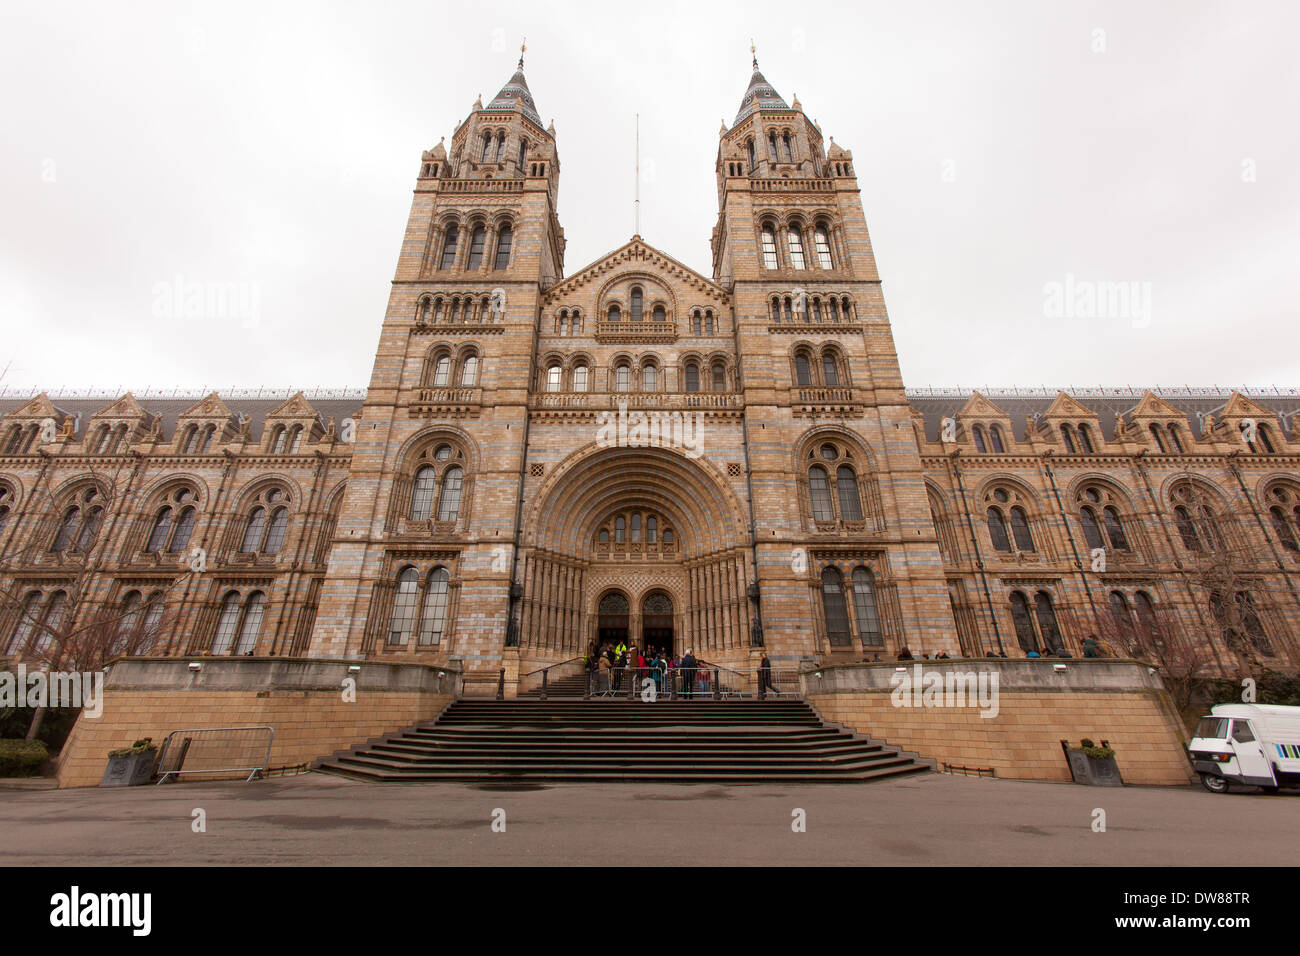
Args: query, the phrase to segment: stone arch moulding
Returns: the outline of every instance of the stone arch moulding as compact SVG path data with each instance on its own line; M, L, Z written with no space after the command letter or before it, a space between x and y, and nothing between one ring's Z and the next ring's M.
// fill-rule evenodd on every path
M651 285L660 293L666 297L669 304L670 320L675 321L681 314L676 294L666 279L651 272L637 270L617 273L605 281L596 292L595 301L598 307L622 301L615 298L606 303L606 297L613 286L626 282L635 282L639 279L642 283ZM643 304L650 297L647 290L643 287Z
M588 555L597 524L611 512L638 500L672 515L683 538L682 558L695 557L749 544L746 513L736 495L715 468L701 459L691 459L674 450L659 448L603 448L592 442L567 456L543 483L525 519L524 545L579 557Z

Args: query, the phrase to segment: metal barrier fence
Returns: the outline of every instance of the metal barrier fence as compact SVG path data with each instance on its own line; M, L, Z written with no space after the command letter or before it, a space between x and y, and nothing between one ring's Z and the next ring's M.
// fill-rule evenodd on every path
M248 773L247 781L254 779L269 767L269 758L274 732L271 726L190 729L173 731L168 734L161 749L158 766L159 785L170 777L189 774Z
M721 667L675 668L657 672L653 667L641 668L618 668L588 671L586 696L596 698L622 697L631 700L643 699L646 694L645 680L650 679L655 699L685 700L764 699L796 699L802 697L798 670L754 669L738 671Z

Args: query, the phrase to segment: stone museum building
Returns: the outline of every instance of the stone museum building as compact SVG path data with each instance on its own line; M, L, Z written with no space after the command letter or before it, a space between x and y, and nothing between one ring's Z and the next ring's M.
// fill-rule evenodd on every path
M108 608L156 633L150 655L292 657L450 664L492 680L507 662L518 674L578 657L600 639L668 647L729 667L750 668L764 652L780 667L894 658L900 653L981 656L1064 649L1077 658L1088 635L1197 649L1219 673L1296 665L1300 587L1300 396L1209 389L967 392L904 389L852 152L828 138L795 98L788 102L755 68L734 115L718 132L711 273L700 274L638 236L586 265L565 262L559 138L537 107L521 66L490 102L477 101L450 139L424 152L367 389L177 395L141 389L119 396L32 394L0 397L0 659L34 658L57 632Z

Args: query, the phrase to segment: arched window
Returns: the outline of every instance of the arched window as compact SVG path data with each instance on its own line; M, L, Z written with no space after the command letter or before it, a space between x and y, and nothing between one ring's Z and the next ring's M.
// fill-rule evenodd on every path
M1282 508L1274 506L1270 508L1270 515L1274 529L1283 547L1288 550L1293 551L1300 550L1297 544L1297 540Z
M1020 648L1026 652L1038 650L1038 644L1032 621L1029 614L1027 600L1021 592L1017 591L1011 594L1010 599L1011 612L1014 626Z
M463 477L463 470L457 466L448 469L443 478L438 514L438 521L458 521L462 493Z
M870 569L861 566L853 570L852 584L858 632L863 647L874 647L884 645L876 597L874 576Z
M662 305L656 305L652 311L652 321L660 323L666 322L666 311Z
M641 539L641 514L633 513L630 518L630 541L634 543L639 543Z
M583 392L587 391L588 383L588 367L584 364L579 364L574 367L573 376L573 390L576 392Z
M647 542L652 544L657 543L658 523L656 516L649 516L647 519Z
M1170 423L1168 430L1169 437L1174 448L1177 453L1184 453L1184 447L1180 436L1178 427Z
M248 598L245 609L243 622L234 653L238 655L247 655L252 653L255 648L264 611L266 598L262 592L256 590Z
M431 517L432 513L437 484L437 476L435 468L431 466L424 466L417 471L414 484L409 515L409 520L416 521L426 521Z
M284 507L279 507L272 512L264 546L261 550L267 554L278 554L284 542L287 530L288 518L288 509Z
M699 370L697 364L690 363L685 366L685 383L687 392L699 392Z
M727 386L726 381L726 373L725 366L720 362L714 362L711 368L712 376L712 390L715 392L721 392L726 391Z
M196 518L196 509L192 506L185 506L181 511L167 549L169 553L182 553L188 545L193 529Z
M747 140L747 148L749 164L749 172L752 174L756 166L756 160L754 142L752 138Z
M841 517L847 521L864 521L858 484L853 470L847 466L840 466L837 470L837 495Z
M282 454L286 451L287 432L284 426L276 426L273 432L271 454Z
M1068 453L1072 454L1076 454L1076 448L1073 436L1073 429L1071 425L1067 424L1063 424L1060 428L1060 433L1064 444Z
M630 365L625 362L621 362L615 368L615 390L619 392L627 392L630 388Z
M994 453L1004 453L1005 449L1000 428L997 424L990 425L989 434L992 449Z
M80 522L80 507L74 506L66 510L58 529L51 547L53 552L61 552L67 549L72 541Z
M508 267L512 248L512 227L509 223L505 223L499 229L494 265L494 270L503 270Z
M839 571L832 567L827 567L821 572L823 608L829 642L833 646L845 646L851 643L848 619L842 584L842 577Z
M1159 452L1162 453L1167 453L1168 450L1162 436L1160 426L1154 422L1149 425L1149 431L1153 438Z
M791 146L791 140L790 135L787 131L783 136L782 144L783 143L786 162L793 163L793 156Z
M833 262L831 254L828 231L824 224L818 224L814 230L815 243L819 266L825 270L833 269Z
M1201 543L1188 509L1181 505L1177 505L1174 510L1175 522L1185 547L1190 551L1201 551Z
M1030 530L1026 512L1020 506L1013 506L1010 510L1011 525L1017 549L1027 552L1031 552L1035 550L1033 539Z
M802 271L805 267L802 232L798 226L791 225L788 230L788 249L792 268Z
M762 228L762 246L763 264L766 269L773 270L778 268L777 248L774 228L769 224L764 224Z
M1081 423L1078 427L1078 435L1083 452L1087 454L1094 454L1094 446L1089 427L1086 423Z
M251 553L257 551L263 539L266 523L267 510L259 505L251 511L246 527L240 550L244 553Z
M1259 424L1257 428L1257 433L1259 441L1263 448L1265 453L1271 454L1275 454L1275 449L1268 427L1263 424Z
M1128 551L1129 547L1121 520L1118 512L1113 506L1108 506L1103 509L1103 518L1107 533L1113 548L1120 551Z
M561 390L562 384L562 367L558 361L552 363L547 367L546 376L546 391L551 392L557 392Z
M618 516L615 521L615 543L624 543L626 540L626 519L622 516Z
M455 264L458 235L458 226L453 222L447 227L439 269L444 270L453 268Z
M419 634L419 644L427 646L441 644L447 617L449 572L444 568L435 568L429 575L427 582Z
M444 387L449 386L451 366L451 356L443 354L436 359L432 384L435 387Z
M169 538L172 526L172 508L168 506L163 508L156 517L152 530L145 549L147 553L155 553L160 552L164 549Z
M658 369L652 364L646 364L642 370L642 390L646 392L653 392L658 390Z
M212 653L219 656L228 654L232 646L238 626L240 613L239 594L235 592L229 592L223 600L212 647Z
M642 321L643 315L643 295L642 290L638 287L634 287L631 292L630 321L635 323Z
M1085 539L1090 549L1104 548L1105 544L1093 508L1085 505L1080 509L1080 517L1084 532Z
M987 511L987 522L991 541L995 550L1002 552L1011 552L1011 545L1007 533L1005 521L1000 509L996 507L989 507Z
M702 319L701 314L698 310L693 313L692 320L692 325L693 333L698 336L702 334Z
M987 449L983 429L979 424L972 427L972 433L973 439L977 452L982 453L987 453Z
M611 304L608 309L607 317L609 322L616 323L620 321L620 307L616 304Z
M390 622L388 644L392 646L406 645L413 631L419 595L419 573L414 567L406 567L397 576L397 587Z
M481 268L482 264L486 233L484 226L476 225L473 229L471 235L471 242L467 267L470 270L477 270Z
M1064 647L1050 595L1045 591L1040 590L1037 594L1035 600L1036 614L1039 630L1045 647L1054 651L1059 651Z
M812 386L812 380L810 362L807 353L801 351L795 354L796 378L796 384L800 386Z
M461 372L460 385L463 387L471 387L477 385L477 377L479 360L477 355L471 354L465 360Z
M714 335L715 329L715 325L713 313L710 311L706 311L705 316L704 335L709 336Z
M814 521L834 521L834 516L830 496L827 472L820 466L813 466L809 471L809 485Z
M821 355L822 361L823 384L828 387L837 387L841 384L838 366L834 352L829 349L824 349Z
M182 445L182 454L193 454L197 447L197 443L199 432L197 426L191 425L186 428Z
M1112 590L1108 597L1111 615L1117 626L1125 630L1131 626L1131 617L1127 601L1123 593L1117 590Z
M1138 590L1135 594L1135 606L1142 637L1151 639L1156 645L1162 644L1160 629L1152 599L1145 591Z

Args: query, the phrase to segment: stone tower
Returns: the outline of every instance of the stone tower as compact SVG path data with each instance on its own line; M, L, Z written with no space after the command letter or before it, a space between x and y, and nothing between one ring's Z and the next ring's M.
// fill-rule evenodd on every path
M560 168L553 126L544 126L526 82L521 55L517 71L485 107L479 99L450 139L423 154L365 404L353 428L354 456L313 638L312 654L446 660L450 650L444 638L454 630L456 658L483 662L485 670L501 659L506 628L527 423L527 399L534 350L540 289L562 275L565 239L556 214Z
M955 629L925 488L911 409L907 402L850 152L831 142L827 149L820 127L806 116L797 97L788 105L761 73L755 57L752 76L733 122L722 127L716 165L720 214L712 236L714 279L732 293L743 396L747 454L766 641L777 656L861 658L894 653L903 643L925 651L956 650Z

